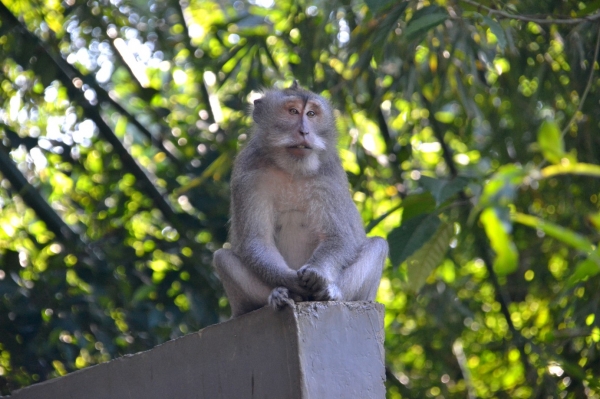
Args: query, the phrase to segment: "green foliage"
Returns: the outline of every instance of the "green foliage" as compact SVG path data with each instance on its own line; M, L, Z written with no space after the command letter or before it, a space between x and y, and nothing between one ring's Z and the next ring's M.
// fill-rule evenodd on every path
M561 134L556 122L552 121L544 121L541 125L538 132L538 142L545 159L554 164L560 163L565 156L564 143L562 139Z
M403 221L401 226L390 232L388 239L390 250L390 259L393 265L396 266L403 262L417 250L423 246L436 232L440 225L440 220L435 214L422 214L413 218Z
M33 2L3 0L0 11L0 394L122 355L143 350L228 317L227 301L211 268L212 253L226 242L229 172L237 149L247 141L250 100L264 87L289 85L294 80L330 99L338 111L341 158L368 232L387 237L391 250L377 299L386 305L385 326L388 397L600 398L599 242L600 238L600 94L599 89L600 1L569 0L558 2L466 0L348 1L142 1L114 0Z
M453 227L450 223L445 223L440 225L431 238L406 260L407 266L407 277L410 284L406 288L413 291L418 292L425 283L428 277L443 260L445 256L449 245L453 235Z
M491 247L497 255L493 265L494 270L498 275L503 276L515 272L518 267L518 251L507 230L507 226L503 223L502 218L499 214L502 214L502 209L494 208L485 208L480 217L480 220L483 225Z

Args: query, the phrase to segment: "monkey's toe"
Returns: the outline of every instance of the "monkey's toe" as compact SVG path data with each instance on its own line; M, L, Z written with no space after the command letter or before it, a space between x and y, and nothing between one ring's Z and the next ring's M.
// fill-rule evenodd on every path
M277 310L280 310L287 306L293 307L294 301L290 298L290 294L288 289L284 287L277 287L273 290L269 296L268 301L269 306Z

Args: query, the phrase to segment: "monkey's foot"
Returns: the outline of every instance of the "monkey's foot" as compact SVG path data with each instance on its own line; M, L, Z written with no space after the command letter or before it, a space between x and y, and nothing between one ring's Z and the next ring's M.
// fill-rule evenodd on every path
M329 281L322 271L309 265L306 265L298 270L298 276L300 280L300 285L314 293L313 296L316 301L339 301L343 299L342 293L337 285Z
M316 300L323 301L339 301L343 300L343 296L341 291L336 284L329 284L326 288L315 295Z
M268 301L269 306L270 306L276 310L280 310L287 306L294 307L294 300L290 298L290 293L288 289L284 287L275 287L269 296Z

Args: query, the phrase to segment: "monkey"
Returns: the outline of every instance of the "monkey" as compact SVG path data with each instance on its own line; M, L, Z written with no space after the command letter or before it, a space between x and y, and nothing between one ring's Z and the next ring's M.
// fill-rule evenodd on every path
M268 305L277 310L302 301L374 301L388 253L388 243L381 237L367 238L360 216L350 194L348 178L342 167L337 151L337 130L332 106L325 98L301 87L295 82L291 87L281 90L273 89L265 91L262 98L255 100L252 113L253 127L248 141L235 159L230 183L231 193L229 240L231 247L217 250L213 257L213 266L223 285L234 317Z

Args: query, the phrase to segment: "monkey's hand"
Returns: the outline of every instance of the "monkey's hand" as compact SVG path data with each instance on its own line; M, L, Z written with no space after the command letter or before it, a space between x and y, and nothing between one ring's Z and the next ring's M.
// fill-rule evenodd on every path
M299 269L297 273L300 280L300 285L304 288L312 292L315 300L320 301L339 301L343 300L342 292L339 288L322 270L311 265L305 265Z
M269 296L268 301L269 306L270 306L276 310L280 310L287 306L294 307L294 301L291 297L291 295L288 289L284 287L275 287Z

